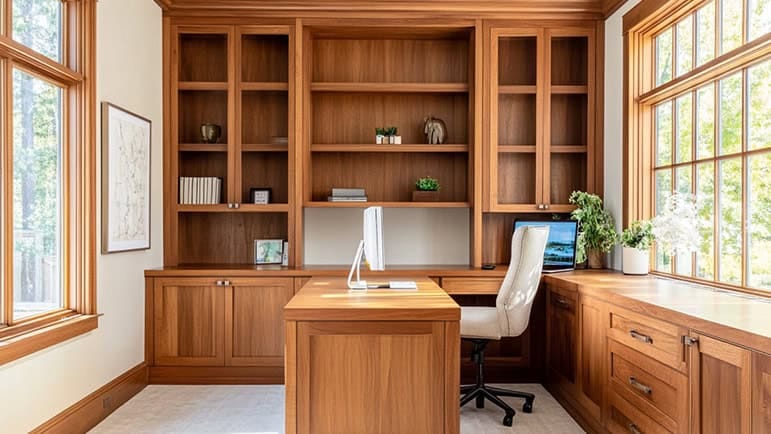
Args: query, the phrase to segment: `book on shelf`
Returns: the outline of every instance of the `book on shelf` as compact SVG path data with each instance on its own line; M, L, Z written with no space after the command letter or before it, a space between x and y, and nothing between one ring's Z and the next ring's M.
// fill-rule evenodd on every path
M179 203L183 205L202 205L219 204L221 200L222 179L217 177L179 177Z
M329 196L328 199L329 202L367 202L367 199L368 200L366 196Z
M334 197L365 197L366 199L366 194L365 189L359 188L333 188L331 196Z

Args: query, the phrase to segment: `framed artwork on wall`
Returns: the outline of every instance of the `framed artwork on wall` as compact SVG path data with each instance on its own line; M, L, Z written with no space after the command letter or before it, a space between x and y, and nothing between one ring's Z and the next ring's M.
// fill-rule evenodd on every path
M151 121L108 102L102 102L102 253L110 253L150 249L150 222L151 216L150 205L151 171Z

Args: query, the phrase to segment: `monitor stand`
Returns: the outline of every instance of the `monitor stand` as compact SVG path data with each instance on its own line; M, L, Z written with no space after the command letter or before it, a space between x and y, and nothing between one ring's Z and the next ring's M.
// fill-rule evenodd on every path
M368 289L366 280L361 280L360 275L360 268L363 255L364 251L364 240L360 240L351 268L348 275L347 282L348 288L352 290L364 290ZM355 270L356 276L356 281L351 281Z

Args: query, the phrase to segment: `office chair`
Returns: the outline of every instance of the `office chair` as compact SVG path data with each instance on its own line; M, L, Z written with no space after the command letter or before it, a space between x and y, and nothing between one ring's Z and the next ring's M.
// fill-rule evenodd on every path
M540 282L544 253L549 232L549 227L524 227L517 228L512 237L511 261L503 283L499 290L496 301L496 307L461 307L461 338L473 342L472 361L478 366L476 384L461 386L461 407L476 398L476 408L484 408L484 400L487 399L505 411L503 425L511 427L516 411L499 398L502 396L524 398L523 412L531 413L535 397L533 394L508 390L484 385L484 350L491 340L499 340L503 337L516 337L524 333L528 325L532 305Z

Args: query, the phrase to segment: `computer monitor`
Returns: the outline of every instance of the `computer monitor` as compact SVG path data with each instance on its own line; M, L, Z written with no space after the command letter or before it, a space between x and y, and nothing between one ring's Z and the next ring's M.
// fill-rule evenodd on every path
M522 226L548 226L550 230L544 254L544 259L543 272L565 271L575 269L576 243L578 230L577 221L532 221L516 220L514 226L514 230Z
M360 267L363 255L366 257L366 261L371 271L385 271L384 256L383 225L383 208L378 206L366 208L363 214L363 238L360 242L355 255L348 277L348 287L351 289L368 289L367 282L360 279ZM354 271L356 274L356 281L353 280Z

